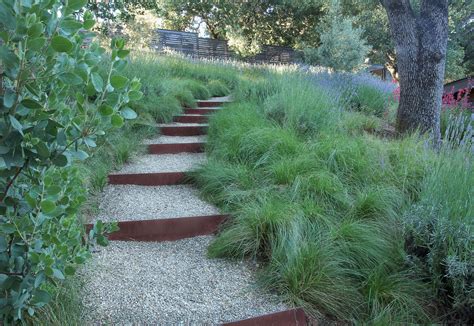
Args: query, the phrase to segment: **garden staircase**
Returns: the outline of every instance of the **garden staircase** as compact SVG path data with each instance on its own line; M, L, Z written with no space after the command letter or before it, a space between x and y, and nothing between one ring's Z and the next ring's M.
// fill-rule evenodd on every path
M207 134L209 115L224 109L226 103L231 100L227 97L198 101L198 108L184 108L184 114L178 115L173 118L173 123L159 125L160 133L166 137L166 142L148 144L148 156L146 166L139 166L132 171L126 170L108 175L109 187L128 185L132 187L152 186L157 187L175 187L179 185L187 186L186 168L179 170L183 160L194 159L198 162L204 157L205 141L186 141L186 137L193 139L197 136L203 136ZM179 241L188 241L182 239L212 235L216 233L220 225L226 220L227 216L220 213L213 207L208 213L202 215L195 212L190 216L184 216L154 219L129 219L123 218L118 221L120 230L109 235L109 240L148 242ZM216 314L225 319L226 325L306 325L306 318L304 313L301 309L273 308L262 308L260 313L256 311L246 313L233 320L226 311L223 305L220 311L212 310ZM114 323L119 319L126 321L126 317L110 317L113 313L98 309L94 312L98 318ZM169 170L160 170L159 161L150 168L147 162L154 159L172 160ZM132 307L143 307L139 304L132 302L131 307L121 306L120 310L133 309ZM115 205L120 205L120 199L118 195L111 199L117 201ZM188 205L187 199L183 197L181 205ZM97 280L105 275L97 274L92 277ZM117 268L111 262L107 268ZM155 198L140 198L140 200L152 200ZM245 304L252 305L250 298ZM169 203L165 205L171 206L177 203ZM192 303L190 308L184 307L180 309L192 309ZM146 266L138 269L146 270ZM186 289L178 289L186 293ZM186 269L179 272L187 273ZM104 249L106 256L108 248ZM179 249L173 249L173 254ZM127 260L122 263L127 266ZM186 297L183 301L191 300ZM173 143L173 139L180 140ZM177 304L170 301L170 305ZM134 212L132 207L130 215ZM195 324L192 320L187 322ZM206 248L201 248L204 253ZM211 265L214 260L209 260ZM208 205L205 201L202 205ZM124 278L123 283L128 281Z

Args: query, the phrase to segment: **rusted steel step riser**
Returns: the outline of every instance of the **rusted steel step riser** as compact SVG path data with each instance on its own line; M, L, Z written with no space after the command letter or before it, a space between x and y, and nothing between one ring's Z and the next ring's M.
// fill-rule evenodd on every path
M184 111L185 114L194 114L207 115L215 113L219 111L221 109L213 108L185 108Z
M208 119L209 117L205 115L180 115L178 116L174 116L173 119L174 122L185 123L204 123L208 122Z
M301 308L298 308L279 312L256 317L222 324L224 326L264 326L268 325L277 326L304 326L308 325L306 315Z
M162 144L152 144L148 145L148 150L149 154L165 154L188 153L200 153L204 151L205 143L203 142L199 142L197 143L184 143Z
M219 107L228 102L218 101L208 101L202 100L204 101L198 101L197 103L198 107Z
M169 185L173 185L186 184L187 182L186 174L183 172L164 172L160 173L145 173L123 174L112 174L108 176L108 180L109 184L120 185L133 185L152 186Z
M192 136L203 135L207 134L207 126L169 126L167 127L160 127L160 132L162 135L173 136Z
M156 242L169 241L174 241L197 236L213 234L217 232L220 226L228 217L227 215L211 215L207 216L183 217L175 218L148 220L118 221L119 230L107 236L109 240L131 241L152 241ZM92 223L85 226L88 230L92 228Z

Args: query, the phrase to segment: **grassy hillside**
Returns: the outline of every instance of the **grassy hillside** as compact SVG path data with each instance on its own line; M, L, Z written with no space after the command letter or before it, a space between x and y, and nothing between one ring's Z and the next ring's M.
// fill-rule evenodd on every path
M119 167L138 151L143 150L142 139L155 134L155 122L167 122L185 106L193 107L197 99L232 94L236 101L211 118L207 149L210 160L192 175L205 197L233 217L208 249L210 257L249 258L261 261L260 281L262 285L282 295L289 302L302 307L316 318L385 325L397 323L426 323L444 320L469 322L472 317L473 223L474 167L469 132L455 132L454 142L464 137L463 146L446 146L438 153L432 151L423 137L394 138L392 127L396 105L392 96L393 86L368 76L309 71L302 72L295 67L254 66L196 61L150 54L134 54L127 69L127 78L140 77L145 97L131 106L139 115L97 148L95 154L80 168L91 198L84 210L85 215L95 213L94 195L104 187L110 170ZM77 313L61 304L67 291L59 292L57 302L36 319L54 325L56 320L72 320L71 314Z
M472 243L474 175L471 146L451 148L446 144L439 154L427 147L427 140L414 136L395 138L390 131L396 105L393 101L392 86L367 76L298 72L291 69L250 70L244 75L234 93L236 102L212 118L209 133L209 162L193 175L205 197L233 216L208 250L211 257L253 258L262 261L261 281L263 285L283 295L296 306L301 306L316 317L324 315L332 319L380 324L409 323L427 323L443 318L468 321L472 311Z

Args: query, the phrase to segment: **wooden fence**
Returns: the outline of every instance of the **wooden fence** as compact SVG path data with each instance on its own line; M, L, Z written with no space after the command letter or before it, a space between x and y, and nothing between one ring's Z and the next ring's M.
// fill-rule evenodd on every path
M234 57L235 53L230 49L226 40L219 40L207 38L200 38L197 33L173 31L173 30L158 29L157 33L152 45L155 50L162 52L168 49L183 53L186 55L197 58L209 58L228 59ZM264 45L261 52L255 56L247 58L246 61L260 63L260 62L271 63L291 63L297 61L298 53L291 48L287 47L273 46Z

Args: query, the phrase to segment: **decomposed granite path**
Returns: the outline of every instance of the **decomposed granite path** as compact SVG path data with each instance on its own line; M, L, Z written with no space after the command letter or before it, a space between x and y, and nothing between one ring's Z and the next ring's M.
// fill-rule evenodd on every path
M150 154L141 156L109 176L109 184L101 195L100 213L95 217L104 221L118 221L121 230L109 236L112 241L108 247L97 249L88 265L79 272L84 283L82 295L85 312L83 318L85 325L213 325L232 322L238 325L305 325L304 314L299 310L291 310L275 295L265 292L255 285L255 267L249 262L207 258L206 249L219 225L225 217L214 207L199 198L197 190L184 182L185 173L207 159L203 152L207 128L207 117L229 101L227 97L198 102L198 108L185 110L185 114L175 117L175 123L159 126L161 133L159 137L146 141Z

